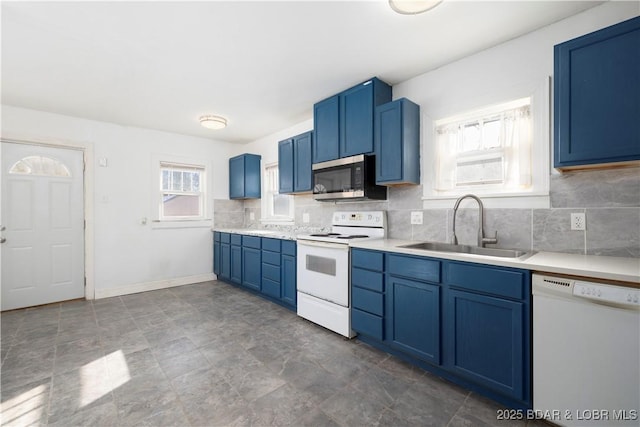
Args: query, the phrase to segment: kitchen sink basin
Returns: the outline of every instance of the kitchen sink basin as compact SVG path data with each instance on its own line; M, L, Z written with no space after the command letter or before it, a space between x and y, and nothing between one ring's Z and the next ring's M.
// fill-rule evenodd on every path
M443 252L472 254L505 258L520 258L531 253L530 252L508 249L489 248L476 246L454 244L438 242L421 242L417 243L404 245L399 245L398 247L402 248L423 250Z

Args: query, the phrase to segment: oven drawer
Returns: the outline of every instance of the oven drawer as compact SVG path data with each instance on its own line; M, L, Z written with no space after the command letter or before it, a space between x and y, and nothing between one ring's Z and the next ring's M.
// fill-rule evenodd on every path
M378 292L384 292L384 277L382 273L365 270L358 268L352 268L351 284L358 287L367 289Z
M356 287L352 287L352 306L363 311L381 316L383 316L384 298L383 294Z
M389 254L387 260L388 265L387 272L392 275L425 281L439 283L441 275L440 262L435 260L419 257L415 257Z
M384 255L382 252L372 251L357 249L352 249L351 254L351 262L352 266L377 271L383 271L383 261Z
M384 339L383 332L383 318L354 308L351 311L351 328L361 334L366 335L381 341Z

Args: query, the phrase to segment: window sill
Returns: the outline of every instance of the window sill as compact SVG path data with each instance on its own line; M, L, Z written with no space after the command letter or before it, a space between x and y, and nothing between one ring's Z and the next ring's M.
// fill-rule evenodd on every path
M206 219L190 220L184 219L186 220L153 220L151 223L151 229L168 229L191 228L212 228L212 219Z
M473 194L477 196L482 200L484 207L489 209L498 208L503 209L507 208L518 209L546 209L550 208L550 198L549 194L491 194L471 193L465 194ZM438 209L447 208L452 209L456 200L462 195L451 195L449 196L431 196L423 197L423 209Z

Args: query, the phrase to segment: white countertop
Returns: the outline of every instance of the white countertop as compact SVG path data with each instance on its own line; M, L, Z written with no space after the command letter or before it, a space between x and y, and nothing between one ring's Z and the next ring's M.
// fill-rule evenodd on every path
M296 240L296 233L288 232L277 230L253 229L221 229L215 228L211 231L220 232L247 235L254 236L280 239L287 240Z
M403 248L397 246L418 242L409 240L389 239L350 242L351 247L384 251L461 261L474 262L491 265L519 268L540 272L586 277L590 278L631 283L640 285L640 258L630 258L573 254L550 252L537 252L530 256L522 259L502 258L481 255L452 253Z
M504 258L481 255L443 252L404 248L398 246L416 243L418 241L395 239L380 239L378 240L353 241L348 244L352 247L414 255L508 267L520 268L540 272L584 277L612 281L626 282L640 287L640 258L631 258L572 254L552 252L536 252L532 255L521 258ZM275 230L253 229L216 229L212 231L291 240L296 240L296 233Z

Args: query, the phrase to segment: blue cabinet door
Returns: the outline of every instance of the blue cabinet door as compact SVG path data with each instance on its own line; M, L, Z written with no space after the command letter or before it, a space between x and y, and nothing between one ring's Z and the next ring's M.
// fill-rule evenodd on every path
M229 281L231 277L231 250L230 244L226 243L220 243L220 271L219 275L221 279Z
M403 98L377 107L376 112L375 146L376 158L376 184L420 184L420 114L418 105L404 98Z
M288 139L278 142L278 164L279 186L279 193L283 194L294 192L294 139Z
M558 168L595 164L640 160L640 132L637 127L640 113L640 16L615 25L555 46L554 73L554 166Z
M392 101L391 88L392 87L376 78L368 81L344 91L340 96L340 157L346 157L361 154L374 153L374 138L375 108L379 105Z
M315 143L313 146L313 163L318 163L339 158L340 142L340 95L335 95L314 105L314 121Z
M282 254L281 279L281 292L282 290L281 298L283 302L293 307L297 307L296 282L296 257L291 255L286 255Z
M262 250L248 247L242 247L242 284L247 287L259 291L261 288L261 251Z
M452 289L448 293L446 308L447 359L445 363L448 369L463 377L504 395L520 400L525 400L525 388L529 355L524 353L526 336L523 331L525 319L524 303Z
M230 266L230 276L229 278L231 282L238 284L242 283L242 246L231 245L230 248Z
M220 273L220 247L221 245L219 241L214 241L213 250L213 270L214 274L219 275Z
M239 199L244 198L245 190L245 181L244 177L245 173L245 164L243 155L229 159L229 195L230 199Z
M293 138L293 192L304 192L312 190L312 158L313 132L309 131Z
M385 339L391 346L420 359L440 365L440 337L441 333L440 324L440 286L391 276L386 277L386 288Z
M261 170L260 166L261 156L253 154L243 154L229 159L229 195L230 199L261 198Z

